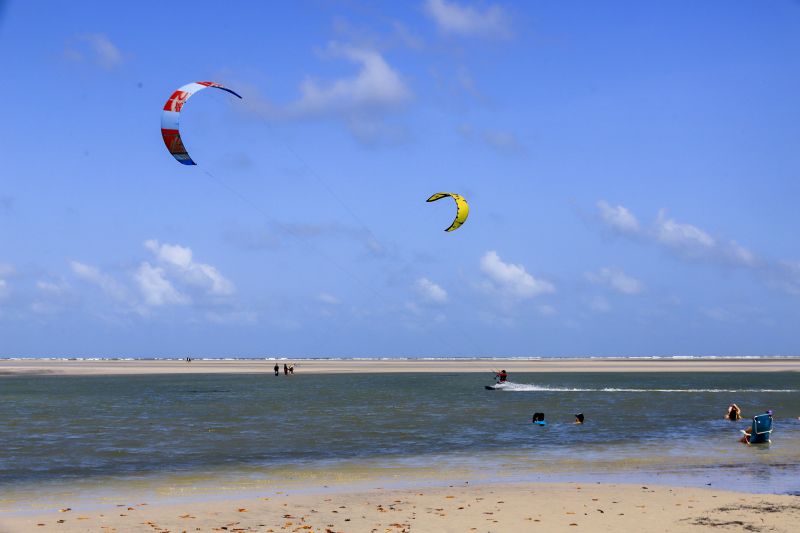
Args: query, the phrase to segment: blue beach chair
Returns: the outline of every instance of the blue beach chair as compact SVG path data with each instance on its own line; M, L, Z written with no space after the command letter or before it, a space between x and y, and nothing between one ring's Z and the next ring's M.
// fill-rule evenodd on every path
M770 412L754 416L751 428L752 429L750 434L746 434L746 442L750 444L769 443L772 430L772 426L773 420L771 412Z

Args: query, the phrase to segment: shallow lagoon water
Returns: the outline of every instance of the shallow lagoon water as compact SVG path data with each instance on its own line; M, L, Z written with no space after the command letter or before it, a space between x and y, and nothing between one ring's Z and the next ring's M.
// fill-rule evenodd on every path
M175 487L226 486L245 489L278 486L285 481L309 484L349 483L381 478L401 480L404 475L482 481L616 481L704 485L756 492L800 492L800 377L792 373L714 373L583 373L512 374L512 390L486 391L483 386L492 382L491 374L442 374L280 375L16 376L0 377L0 489L5 492L121 484L158 485L167 480ZM736 402L749 417L770 408L776 412L772 445L747 447L736 442L748 421L733 423L722 419L730 402ZM534 410L546 413L548 427L533 426L529 421ZM586 413L586 425L572 424L576 412Z

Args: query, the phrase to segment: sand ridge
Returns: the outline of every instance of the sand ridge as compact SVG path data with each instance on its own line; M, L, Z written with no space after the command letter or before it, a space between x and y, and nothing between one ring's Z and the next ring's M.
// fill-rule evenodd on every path
M505 368L511 373L526 372L770 372L800 371L800 356L790 358L752 359L556 359L524 360L520 359L485 359L421 360L399 359L371 360L348 359L340 360L294 359L295 374L348 373L467 373L488 373L494 369ZM106 375L173 374L254 373L272 374L276 360L194 360L190 362L179 360L70 360L30 359L0 359L0 375ZM282 375L285 360L277 360Z

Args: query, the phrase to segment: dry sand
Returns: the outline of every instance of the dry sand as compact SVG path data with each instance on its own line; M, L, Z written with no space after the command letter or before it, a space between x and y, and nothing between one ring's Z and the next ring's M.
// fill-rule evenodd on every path
M800 497L784 495L758 495L691 488L605 484L522 484L518 485L491 485L395 490L374 489L367 492L335 493L273 494L267 497L161 504L157 502L131 501L84 509L77 505L33 515L12 517L0 515L0 530L4 533L55 532L212 532L357 532L378 533L427 532L515 532L536 531L559 532L690 532L699 531L796 532L800 521Z
M296 374L323 373L378 373L401 372L432 372L439 373L478 372L485 373L492 369L504 368L511 373L520 372L697 372L720 371L755 372L800 371L800 357L767 359L680 359L556 359L528 360L510 359L416 360L294 360ZM17 374L105 375L126 374L239 373L272 373L275 360L232 360L196 361L106 360L102 361L29 359L0 359L0 375ZM279 362L282 373L283 360Z

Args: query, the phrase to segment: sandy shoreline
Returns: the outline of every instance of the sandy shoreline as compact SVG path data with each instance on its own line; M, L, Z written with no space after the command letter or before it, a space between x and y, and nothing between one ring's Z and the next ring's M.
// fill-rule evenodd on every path
M253 476L236 474L234 481L216 478L207 488L193 476L181 482L161 477L147 489L134 477L110 482L87 479L86 489L60 484L55 491L45 483L0 492L0 533L54 532L147 532L238 531L317 533L352 532L356 533L574 531L611 532L681 532L706 531L793 532L800 521L800 496L721 491L716 486L747 491L740 477L727 477L727 484L714 482L714 488L681 488L651 484L621 485L617 480L631 481L631 477L604 478L603 482L553 483L549 481L574 481L577 477L537 477L523 483L504 482L490 466L477 473L443 466L438 478L428 465L422 472L377 471L362 463L355 479L335 469L311 480L295 468L269 478L269 485L245 485ZM653 360L610 359L582 360L295 360L297 374L402 372L483 373L498 366L514 372L800 372L800 358L773 359ZM271 374L275 360L201 361L89 361L0 359L0 378L29 375L95 375L255 373ZM681 480L654 477L649 479L680 485ZM765 491L775 486L772 478ZM497 465L509 471L509 464ZM705 485L705 478L694 485Z
M376 487L366 492L324 492L289 494L273 493L242 498L162 503L155 501L119 501L94 504L63 502L64 507L18 516L0 513L0 531L7 533L38 531L78 532L169 531L355 532L388 533L430 532L591 531L683 532L712 530L793 532L800 518L800 497L785 495L757 495L705 489L613 484L530 484L429 487L399 490Z
M459 373L474 372L485 373L494 368L504 368L511 372L741 372L800 372L800 357L766 359L633 359L552 359L530 360L508 359L420 360L293 360L297 374L348 373ZM210 361L196 360L191 362L163 360L101 360L0 359L0 375L18 374L91 375L254 373L272 373L275 360L216 360Z

